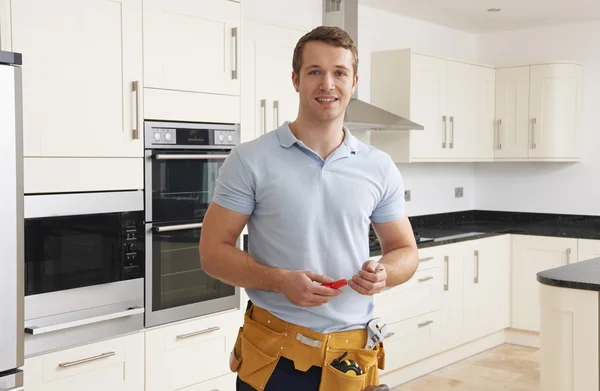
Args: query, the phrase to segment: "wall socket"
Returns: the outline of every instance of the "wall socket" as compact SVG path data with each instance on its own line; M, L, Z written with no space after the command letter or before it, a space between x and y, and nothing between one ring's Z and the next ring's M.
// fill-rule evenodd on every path
M456 187L455 190L455 198L462 198L463 196L463 187Z
M407 202L411 200L411 191L409 190L405 190L404 193L404 200Z

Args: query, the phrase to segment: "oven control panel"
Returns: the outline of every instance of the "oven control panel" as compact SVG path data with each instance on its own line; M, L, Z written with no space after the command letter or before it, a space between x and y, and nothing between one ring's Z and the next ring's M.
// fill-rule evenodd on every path
M158 126L152 126L146 133L146 143L149 148L168 146L197 147L199 148L209 146L219 146L232 147L238 144L240 140L239 127L221 125L203 128L199 127L181 127L180 125L176 127Z
M153 137L152 144L166 144L177 145L177 134L176 129L162 128L153 128Z
M236 134L234 131L220 130L215 130L213 134L214 138L214 145L235 145L237 141L236 138Z

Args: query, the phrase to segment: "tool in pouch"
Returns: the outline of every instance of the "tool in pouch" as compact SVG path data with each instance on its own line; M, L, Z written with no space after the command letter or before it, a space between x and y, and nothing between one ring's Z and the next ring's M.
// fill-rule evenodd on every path
M385 338L387 327L386 323L383 326L379 327L380 318L375 318L370 320L367 324L368 338L367 343L364 349L371 350L373 349Z

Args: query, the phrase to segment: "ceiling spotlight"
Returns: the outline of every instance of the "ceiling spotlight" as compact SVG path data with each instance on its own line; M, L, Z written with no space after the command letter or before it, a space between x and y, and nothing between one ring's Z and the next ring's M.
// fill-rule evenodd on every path
M490 8L486 11L491 12L498 12L502 10L499 8Z

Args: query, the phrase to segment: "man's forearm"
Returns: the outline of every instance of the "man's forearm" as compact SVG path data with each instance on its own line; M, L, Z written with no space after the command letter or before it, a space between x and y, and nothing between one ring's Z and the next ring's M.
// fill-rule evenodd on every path
M258 262L248 254L234 246L223 243L213 247L213 249L207 255L201 254L201 260L202 266L205 272L211 276L231 285L246 288L279 292L282 278L285 271L281 269L274 268L263 265Z
M409 280L414 274L418 266L418 250L413 247L404 247L392 251L382 256L381 260L378 262L384 265L387 275L387 279L386 286L390 287L401 284Z

